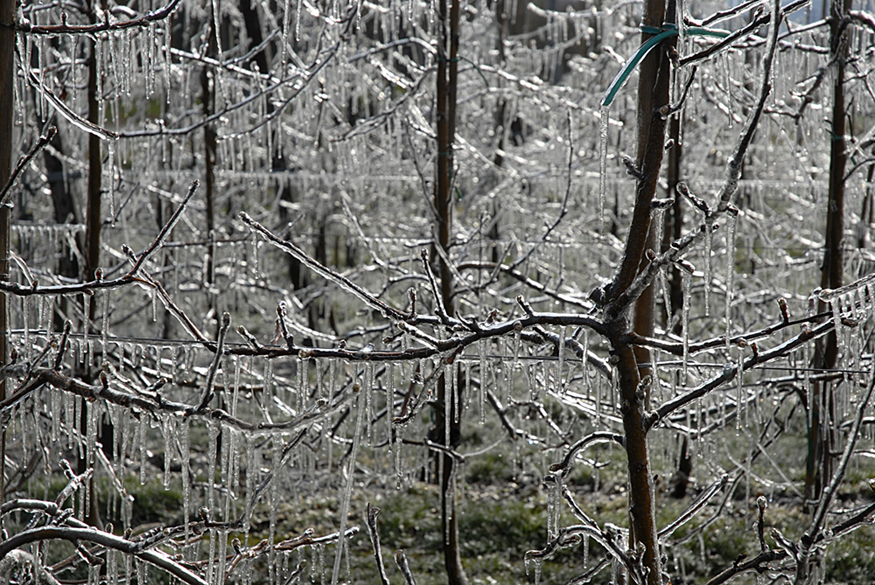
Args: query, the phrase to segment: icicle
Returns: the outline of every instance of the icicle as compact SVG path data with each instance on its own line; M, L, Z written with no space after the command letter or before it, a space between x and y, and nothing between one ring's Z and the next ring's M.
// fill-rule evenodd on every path
M729 51L723 51L719 62L724 76L725 90L727 94L727 102L728 128L732 129L734 115L732 106L733 104L733 97L731 85L729 59Z
M171 481L172 444L173 432L173 422L171 416L166 416L164 422L163 435L164 433L164 476L163 485L165 490L169 490Z
M257 461L260 455L255 448L255 444L256 438L249 436L246 440L246 485L245 490L247 505L243 520L243 530L246 535L250 532L252 511L249 505L254 504L254 491L259 465Z
M185 419L178 425L178 436L180 453L181 457L183 496L184 528L184 542L188 542L189 536L189 525L191 506L190 464L190 450L189 419Z
M350 502L354 480L357 453L360 441L361 431L365 409L362 403L361 393L357 396L355 407L357 411L357 416L352 439L352 447L349 459L347 474L347 482L344 490L340 514L340 525L338 541L331 583L333 585L337 585L339 576L341 560L344 546L346 539L345 535L348 518Z
M735 269L736 231L738 219L737 214L730 214L731 216L729 223L726 243L727 247L726 264L726 276L725 313L726 338L727 350L728 351L730 343L732 327L731 326L731 305L733 294Z
M300 35L301 11L302 9L302 0L297 0L295 14L295 27L294 34L296 43L300 41L301 36Z
M390 448L392 447L392 428L394 413L394 397L395 375L395 366L389 361L386 366L387 379L386 384L386 407L387 411L386 415L387 425L387 435L386 441Z
M98 424L100 402L94 402L86 401L86 438L87 444L86 461L87 467L92 467L94 463L97 440ZM27 437L24 416L24 409L22 409L22 441ZM26 453L26 448L23 442L23 448Z
M139 420L136 431L136 448L139 454L139 477L140 485L145 485L146 479L146 455L145 438L147 425L151 424L147 420L147 416L141 414Z
M534 567L534 585L540 585L541 574L542 570L542 562L540 558L536 558L531 560Z
M558 536L559 529L558 522L558 511L562 503L559 500L559 489L561 489L561 483L556 475L551 475L547 477L552 481L548 481L547 522L547 540L551 541Z
M374 377L373 364L366 361L363 379L363 390L365 394L365 420L367 443L368 447L372 445L372 431L373 409L372 401L373 397L373 379Z
M707 317L710 313L709 304L710 306L710 293L712 272L711 259L712 254L713 234L712 227L706 223L705 228L704 272L704 315Z
M273 402L273 360L267 359L264 364L263 385L263 397L265 413L265 417L270 421L270 407Z
M110 299L111 289L108 289L103 292L103 305L101 327L101 361L108 361L107 350L107 344L109 323L110 303Z
M61 402L61 391L60 391L52 387L50 391L51 395L51 443L58 443L61 412L62 407Z
M513 360L511 366L511 379L512 381L517 371L519 368L519 362L521 346L521 325L515 323L513 338ZM506 398L510 401L511 397L509 394ZM512 391L512 384L511 389Z
M737 348L736 383L736 437L742 426L742 413L746 412L745 403L745 398L743 389L744 369L743 371L744 359L743 344L739 344Z
M582 375L587 399L591 399L591 382L589 374L588 362L589 342L589 328L584 328L583 334L581 366L582 370Z
M464 362L465 369L463 377L469 389L469 391L464 394L465 398L464 402L465 410L469 410L471 407L472 396L473 392L470 391L470 387L472 382L472 377L471 373L473 366L473 361L468 360Z
M565 386L563 374L564 372L565 351L567 328L561 325L560 330L558 353L557 375L558 389L561 394L565 394Z
M299 380L299 391L301 403L301 409L302 411L310 394L309 389L309 358L302 358L299 363L302 377Z
M486 352L486 341L481 339L478 343L479 349L480 368L479 403L479 424L482 425L485 423L485 400L487 379Z
M452 416L452 406L455 399L455 381L452 375L447 376L445 373L444 378L445 387L444 406L444 416L445 436L444 445L448 447L451 445L451 431L453 419ZM443 463L444 456L438 459Z
M30 321L29 317L30 309L30 296L22 297L22 304L23 322L24 330L23 335L24 347L25 361L29 361L31 352L30 331ZM3 310L6 310L5 306Z
M270 582L274 583L276 574L275 567L274 551L273 544L275 543L278 519L280 497L278 491L279 480L275 478L270 484L269 493L269 526L268 543L270 547L268 555L268 564L270 568ZM283 442L280 435L274 435L272 438L272 464L274 468L274 474L279 472L278 467L281 461L283 446Z
M155 73L155 24L149 24L147 28L147 33L145 41L146 45L144 53L145 60L144 67L146 70L146 77L145 90L147 95L151 96L154 91Z
M315 371L316 385L316 396L323 398L327 397L328 395L327 391L323 382L323 362L320 360L314 360Z
M87 346L89 337L89 331L91 326L88 309L90 301L89 295L83 293L82 298L82 303L84 318L84 322L82 327L83 333L82 341L81 345ZM80 363L84 365L86 364L85 359L86 359L85 352L81 352L79 356L81 359ZM81 344L77 344L77 349L82 349L78 346Z
M112 226L115 222L115 209L114 174L115 152L115 142L111 140L107 141L108 163L107 167L108 173L108 190L109 212L109 219Z
M401 451L403 427L396 427L395 438L394 459L396 479L396 489L400 491L403 481L403 472L401 464Z
M682 271L682 326L683 346L682 369L682 384L687 385L688 363L689 337L689 318L691 299L691 293L692 277L687 271Z
M172 48L171 20L169 17L164 19L164 65L163 70L164 74L165 96L165 104L170 107L171 99L171 78L172 56Z
M608 139L609 109L605 105L600 108L599 137L599 186L598 199L599 221L598 227L599 233L604 228L605 218L606 183Z
M453 393L453 403L455 410L455 423L461 423L461 401L460 397L461 393L459 389L459 373L460 365L458 360L455 360L451 367L451 373Z
M253 276L256 280L260 278L259 254L260 246L260 242L256 236L253 232L253 249L252 253L253 265Z
M326 395L329 399L334 396L336 380L337 360L331 359L329 362L329 384Z
M834 326L838 349L838 352L840 356L844 353L844 338L842 328L841 297L833 299L831 303L830 303L833 315Z

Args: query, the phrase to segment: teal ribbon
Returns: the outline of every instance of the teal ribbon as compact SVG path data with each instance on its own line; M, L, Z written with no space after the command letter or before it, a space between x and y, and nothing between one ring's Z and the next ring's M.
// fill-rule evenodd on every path
M639 62L654 48L664 40L679 35L679 29L674 25L668 24L661 28L643 26L640 30L647 34L655 34L655 36L647 40L626 63L611 83L601 104L604 108L610 106L615 97ZM724 38L730 34L728 31L695 27L685 29L685 34L696 36L710 36Z

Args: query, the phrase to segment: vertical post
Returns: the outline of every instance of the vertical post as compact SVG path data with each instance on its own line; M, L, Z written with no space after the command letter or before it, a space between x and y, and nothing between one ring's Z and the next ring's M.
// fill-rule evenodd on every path
M13 144L12 117L14 109L14 56L15 34L13 23L15 0L0 0L0 186L5 185L11 176L12 152ZM9 257L11 245L11 205L5 205L0 208L0 280L9 281ZM0 364L5 365L9 363L9 325L8 321L9 307L9 297L0 291ZM0 503L5 499L5 427L0 435ZM0 374L0 402L6 398L6 374Z

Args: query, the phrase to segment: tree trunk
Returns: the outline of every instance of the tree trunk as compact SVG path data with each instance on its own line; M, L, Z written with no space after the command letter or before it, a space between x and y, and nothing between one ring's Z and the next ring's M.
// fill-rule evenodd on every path
M66 170L62 161L46 148L43 152L44 162L52 199L55 223L59 225L79 223L80 216L76 207L75 200L66 180ZM65 241L61 246L57 269L59 275L75 280L80 277L80 267L74 251L70 249L70 245ZM54 331L63 331L65 317L68 313L68 297L60 296L57 302L59 306L52 317ZM63 145L61 137L58 133L52 141L52 146L59 152L63 152ZM77 234L76 242L81 247L81 238Z
M641 359L649 360L649 352L637 352L628 342L629 320L627 314L611 312L611 305L633 282L642 265L646 248L658 246L651 232L651 203L655 195L663 156L666 120L658 111L669 103L670 63L665 48L657 48L641 62L638 89L638 142L636 199L622 262L609 289L608 302L608 336L617 365L621 398L621 410L625 436L630 489L630 549L643 548L642 564L648 572L647 581L649 585L661 585L662 573L655 520L654 491L649 461L647 435L642 422L647 399L647 389L641 384L642 376L639 365ZM646 0L642 17L642 26L661 28L668 12L673 21L675 3L670 0L668 11L662 0ZM636 305L635 331L652 331L652 293L644 293ZM642 31L642 43L653 35Z
M219 320L216 310L215 278L215 194L216 190L215 181L215 171L217 151L217 137L215 127L211 124L205 124L204 129L205 195L205 207L207 239L207 252L204 259L204 276L208 301L207 316L207 322L215 320L217 324ZM210 73L210 67L204 65L201 72L201 94L203 114L205 119L214 113L215 106L215 97L218 72ZM206 24L209 31L208 56L215 59L217 54L216 37L217 31L213 30L216 19L211 17Z
M0 58L0 187L5 186L11 175L13 141L12 118L14 107L14 56L15 34L11 25L13 21L15 0L0 0ZM9 281L9 257L11 246L11 207L3 204L0 208L0 280ZM9 349L8 338L10 325L7 321L9 298L7 294L0 292L0 363L9 364ZM0 501L5 501L6 428L0 435L0 491ZM6 375L0 372L0 402L6 398Z
M437 129L437 167L434 196L434 204L437 214L435 230L437 237L436 246L440 247L440 254L435 254L439 271L441 300L449 316L454 314L453 300L452 273L445 259L449 254L452 217L453 151L456 118L457 62L459 34L460 0L453 0L448 12L447 0L440 0L438 7L438 17L441 37L438 52L436 121ZM450 455L443 453L437 456L440 463L442 537L448 585L467 585L467 579L461 561L457 513L455 504L454 471L455 461ZM446 443L446 426L444 405L451 400L451 411L455 406L453 398L447 391L447 379L443 375L438 382L438 406L435 410L434 434L440 444ZM451 412L450 431L450 448L460 435L461 413Z
M848 55L848 40L844 18L851 9L852 0L833 0L830 9L830 55L834 62L832 122L830 132L830 159L828 204L827 208L826 247L821 276L821 288L839 288L843 282L843 259L842 244L844 233L844 179L847 157L845 134L846 130L846 119L844 91L845 66ZM829 480L832 474L831 448L832 438L830 430L833 406L833 398L829 382L814 383L811 394L809 441L806 471L806 494L810 501L819 499L824 486ZM837 330L829 333L825 341L816 343L816 367L827 370L835 368L838 360ZM819 302L819 311L827 310L825 303Z

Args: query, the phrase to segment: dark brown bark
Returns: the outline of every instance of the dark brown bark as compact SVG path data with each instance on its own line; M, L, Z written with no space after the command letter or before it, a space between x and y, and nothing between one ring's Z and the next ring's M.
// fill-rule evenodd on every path
M833 0L830 9L830 50L834 68L832 120L830 131L830 159L828 204L827 208L826 247L821 276L821 288L837 288L843 285L843 259L845 170L847 161L846 138L846 117L844 91L845 67L848 54L848 41L844 19L851 8L852 0ZM833 406L832 387L828 382L814 384L812 388L808 454L806 470L806 496L812 500L818 500L832 473L832 459L830 454L833 438L830 430ZM829 370L836 367L838 356L838 346L836 332L832 331L824 341L816 344L816 367ZM827 308L823 303L819 303L821 312Z
M102 221L101 208L102 166L100 138L94 134L89 134L88 141L88 179L86 201L86 246L84 274L84 280L94 280L95 270L99 267L100 255L100 240ZM99 125L99 108L97 90L96 42L90 38L87 42L89 47L88 66L89 75L87 92L88 110L88 120ZM87 308L89 321L93 318L94 310L94 304L92 300Z
M659 110L669 104L670 64L665 48L658 48L641 62L638 91L638 137L637 170L639 174L632 220L626 241L624 257L611 285L608 296L609 339L617 364L626 447L630 489L630 546L634 549L644 546L643 565L648 571L647 581L649 585L660 585L662 570L659 556L654 504L654 494L645 426L643 420L648 390L642 383L642 373L639 369L640 360L649 360L649 352L636 352L626 339L630 327L625 307L614 308L610 303L631 285L642 266L646 248L658 246L651 232L651 204L656 192L664 148L666 121ZM645 293L637 302L634 330L652 332L653 306L652 293ZM641 25L659 28L665 20L666 7L662 0L648 0L644 5ZM642 43L652 36L642 32ZM674 3L669 4L669 14L674 14Z
M440 0L438 5L440 34L436 88L437 164L434 197L434 207L437 212L436 227L437 240L435 246L440 247L442 254L433 254L438 268L441 301L448 315L453 315L453 285L451 269L443 259L449 255L452 218L453 150L456 119L456 97L457 83L460 0L453 0L449 8L446 0ZM454 470L455 462L450 455L442 453L436 457L440 460L441 508L441 520L445 567L448 585L467 585L467 578L461 561L457 512L455 503L454 480ZM434 435L442 445L446 440L446 426L444 406L448 400L454 402L447 391L447 380L443 376L438 383L438 406L435 410ZM460 436L461 415L452 412L450 424L450 442Z
M5 185L11 175L13 141L12 116L14 109L13 97L14 71L14 54L15 34L12 26L15 4L14 0L0 0L0 57L0 186ZM11 244L11 206L0 206L0 280L9 280L9 265L8 261ZM9 298L7 294L0 292L0 363L9 364L9 348L7 337L10 325L7 320ZM5 473L6 449L4 428L0 438L0 500L5 499ZM0 373L0 402L6 398L6 376Z
M204 186L206 230L208 239L204 276L209 305L207 313L209 318L218 320L215 307L216 300L214 291L215 277L215 194L216 190L215 179L215 173L217 146L217 137L215 127L211 124L205 124L204 129L204 155L205 169ZM201 96L204 119L208 117L214 113L215 105L216 77L206 65L201 72ZM206 25L209 30L208 56L215 58L217 54L216 41L216 35L212 25L213 19Z
M102 219L102 170L101 139L93 133L88 136L88 179L86 199L86 219L84 280L95 280L100 264L100 256ZM87 42L88 52L88 81L87 88L88 120L96 125L101 126L98 89L97 41L90 38ZM97 308L96 299L90 294L83 302L84 323L81 329L91 331ZM103 527L99 512L99 504L92 477L90 481L91 503L88 513L90 524ZM112 453L112 428L107 424L101 429L104 435L102 442L104 453ZM82 375L83 380L90 383L96 376L92 370L92 357L89 353ZM87 426L87 409L83 407L80 431L85 434ZM84 473L90 462L81 457L77 462L79 473ZM96 6L92 3L90 7L92 18L96 21Z

